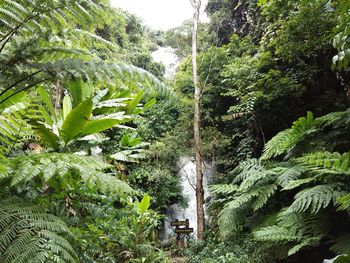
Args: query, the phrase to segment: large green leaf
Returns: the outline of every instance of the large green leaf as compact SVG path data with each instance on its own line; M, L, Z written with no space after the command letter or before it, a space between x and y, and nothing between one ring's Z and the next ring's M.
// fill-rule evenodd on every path
M71 96L66 95L63 100L63 118L64 120L67 116L72 110L72 101L70 97Z
M92 108L93 104L91 99L88 99L80 104L68 114L63 123L60 132L60 134L63 140L66 144L70 141L78 137L85 128L87 124L92 112Z
M121 140L120 141L120 145L123 147L133 147L140 143L142 139L139 137L137 137L137 134L127 134L123 135Z
M87 124L83 131L82 131L80 135L83 136L89 135L101 132L114 127L115 126L121 123L121 121L116 119L101 119L97 120L89 120Z
M133 100L127 103L126 112L129 114L134 112L142 99L145 93L144 91L140 91L133 99Z
M144 214L150 206L150 201L151 199L149 195L147 194L145 194L145 195L139 204L139 209L138 209L140 214Z
M67 87L69 91L71 96L72 96L73 102L74 107L75 107L81 103L81 102L86 100L91 97L92 93L92 86L87 83L83 82L84 81L80 78L78 79L76 79L69 82L68 87Z
M45 143L48 146L54 149L54 150L58 150L59 148L59 137L55 134L53 133L51 129L47 128L44 124L39 123L39 122L34 120L30 120L29 123L32 127L32 128L40 138L44 144Z

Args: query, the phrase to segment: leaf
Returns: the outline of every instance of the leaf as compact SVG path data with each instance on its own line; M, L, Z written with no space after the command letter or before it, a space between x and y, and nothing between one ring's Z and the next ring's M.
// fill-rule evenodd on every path
M49 111L52 116L55 116L56 113L51 99L49 93L43 87L39 87L38 89L37 87L37 91L40 96L42 100L45 104Z
M59 148L59 137L55 134L48 128L45 125L38 122L34 120L30 120L29 123L32 127L32 128L38 135L43 142L48 146L54 149L54 150L58 150Z
M121 123L121 121L120 120L112 119L101 119L99 120L89 120L87 124L83 131L81 132L80 136L84 136L93 134L101 132L106 130L112 128Z
M342 256L338 256L334 262L335 263L350 263L350 255L340 255Z
M149 195L147 194L145 194L145 195L139 204L139 212L141 215L145 213L150 206L150 201L151 199Z
M62 127L60 131L60 134L63 140L66 144L70 141L78 137L82 130L84 130L87 124L92 112L92 106L93 104L91 99L90 99L81 103L74 109L68 114L62 125Z
M72 102L70 96L66 95L63 100L63 119L65 119L67 115L71 112L72 108Z
M133 99L133 100L128 103L127 104L127 112L128 114L134 112L135 110L139 104L145 93L144 91L140 91Z
M80 78L78 79L76 79L69 82L68 89L73 100L73 104L74 106L75 107L84 101L91 97L92 93L92 87L86 83Z
M144 108L147 109L153 106L157 101L154 97L153 99L148 102L144 105Z
M310 177L312 178L299 179L291 181L282 189L284 190L291 190L305 184L315 181L317 179L314 177Z
M122 138L120 142L120 145L123 147L133 147L137 145L141 142L142 139L136 136L138 135L134 134L129 134L131 135L125 134Z

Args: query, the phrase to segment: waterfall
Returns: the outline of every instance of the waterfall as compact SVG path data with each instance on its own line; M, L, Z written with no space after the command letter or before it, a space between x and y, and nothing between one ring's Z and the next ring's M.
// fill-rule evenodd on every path
M157 51L152 52L152 57L154 61L161 63L165 66L165 72L164 77L168 80L173 80L175 77L178 66L180 62L180 60L178 56L177 56L175 52L176 50L171 47L158 47Z
M169 207L163 226L161 239L164 241L168 240L168 237L174 234L174 228L169 224L176 219L182 220L189 219L190 227L194 229L194 232L190 235L194 238L196 238L197 227L196 204L196 199L195 186L196 182L195 175L195 162L189 157L181 157L178 163L179 169L179 175L182 188L182 192L187 201L188 206L185 208L180 207L178 204L174 204ZM180 61L179 57L176 54L176 50L171 47L158 47L158 49L151 54L154 61L161 63L165 66L165 78L168 80L174 80ZM203 161L203 180L204 196L205 200L208 200L210 196L208 187L208 183L212 175L213 170L213 166Z
M185 209L176 204L170 206L163 225L162 240L167 240L174 232L174 227L170 226L170 222L176 219L182 220L189 219L190 227L194 229L194 233L190 235L194 238L196 238L197 227L196 204L195 181L196 183L195 174L195 162L191 158L187 157L181 157L178 163L179 167L179 175L184 197L187 199L188 206ZM207 201L210 197L208 186L213 172L213 166L205 162L203 164L203 179L204 197Z

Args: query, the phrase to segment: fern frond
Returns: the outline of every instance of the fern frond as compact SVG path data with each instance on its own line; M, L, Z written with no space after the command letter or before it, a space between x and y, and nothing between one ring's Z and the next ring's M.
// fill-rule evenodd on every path
M340 205L338 209L341 210L349 210L350 208L350 194L348 194L343 196L338 199L338 202Z
M295 200L288 210L291 212L302 212L306 211L310 209L310 213L314 214L318 213L321 209L325 208L333 202L333 204L336 204L338 198L344 195L346 192L343 191L340 184L329 184L327 185L318 185L314 187L305 189L300 192L295 196Z
M125 193L132 193L133 191L130 186L113 175L103 172L114 167L93 157L84 156L80 156L73 154L68 154L51 153L47 154L38 154L25 156L21 156L9 159L9 163L4 163L4 166L8 168L0 178L11 178L11 185L15 186L26 183L36 177L40 177L46 182L58 178L64 181L66 176L78 175L83 183L92 190L97 190L106 193L112 193L116 194Z
M300 140L302 140L309 130L312 129L315 124L312 112L308 112L306 117L302 117L295 121L290 129L285 130L279 133L274 137L265 145L264 152L262 159L266 160L286 153L292 149Z
M26 141L32 136L31 128L25 121L27 111L30 104L26 101L26 97L22 97L22 101L20 101L4 109L0 115L0 158L4 158L10 155L13 150L16 149L21 148Z
M273 169L269 169L265 170L264 168L264 170L253 172L255 171L253 171L251 176L249 176L241 183L239 188L239 192L243 192L246 191L254 186L258 186L259 184L266 183L268 180L277 176L277 174ZM262 180L265 179L267 180Z
M70 231L63 221L53 215L45 214L39 207L24 203L22 199L9 199L0 202L0 260L5 263L20 262L52 262L52 255L62 262L77 262L77 256L74 250L70 244L62 235L72 235Z
M237 209L231 209L225 208L221 211L218 219L218 223L221 236L226 237L227 237L238 231L244 222L245 218L245 207L241 207Z
M335 153L325 152L316 152L318 153L313 153L305 155L297 159L298 163L305 165L309 170L314 171L318 173L328 174L334 174L334 173L350 175L350 152L345 153L341 154L336 152Z
M316 177L310 177L312 178L308 178L293 180L291 181L286 185L285 186L284 188L283 186L283 190L291 190L301 186L305 184L307 184L316 180Z
M249 159L245 161L240 163L230 174L234 175L238 174L237 175L233 181L233 183L239 183L243 181L249 177L253 176L257 173L266 169L264 167L261 163L260 160L256 159Z
M300 243L299 243L293 247L289 249L288 254L288 256L294 255L302 249L309 246L314 246L318 244L321 238L320 236L316 237L311 237L303 238Z
M217 185L212 185L209 187L212 193L217 194L219 194L226 195L235 193L238 189L238 186L234 184L215 184Z
M238 193L231 198L233 200L227 201L222 210L220 211L218 220L221 234L224 236L228 234L226 228L230 229L230 231L237 231L244 220L244 217L241 212L242 208L249 209L252 202L251 208L256 211L265 205L267 201L274 193L277 189L277 187L274 183L270 185L261 186L244 193Z
M237 193L232 200L225 204L224 210L225 209L236 209L243 205L243 204L247 203L252 200L256 197L260 197L261 195L265 195L270 196L277 188L278 187L274 184L270 184L272 185L267 185L261 186L244 193Z
M296 233L291 232L288 228L281 226L268 226L254 232L254 238L260 241L267 241L275 243L286 243L300 240L300 236L297 236Z
M273 184L265 186L263 191L261 191L252 205L253 210L256 211L262 208L267 202L271 196L275 193L277 189L277 185Z
M284 170L280 171L280 174L277 179L276 182L284 188L285 187L291 182L299 179L304 172L305 172L305 168L299 165L293 165L287 164L286 167L281 168Z
M326 224L324 221L324 215L311 215L300 213L289 213L288 208L287 210L282 210L277 216L275 222L269 224L274 224L260 229L252 233L257 240L268 242L277 245L283 245L288 244L289 248L288 254L289 256L294 254L305 247L310 246L318 245L325 232L324 228Z

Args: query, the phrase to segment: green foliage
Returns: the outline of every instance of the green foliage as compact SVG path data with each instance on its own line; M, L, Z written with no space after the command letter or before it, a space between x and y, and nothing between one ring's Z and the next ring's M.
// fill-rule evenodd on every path
M30 127L24 120L27 111L29 107L29 103L27 97L20 98L22 99L17 98L18 102L10 106L3 109L0 115L0 158L2 159L13 154L13 151L20 149L31 136L32 136Z
M335 30L335 34L333 42L333 46L337 49L339 53L333 57L333 66L340 70L347 69L349 65L350 53L349 36L350 38L349 29L349 23L350 19L349 15L350 5L347 1L332 1L335 7L337 15L338 22Z
M350 256L348 255L340 255L342 256L338 256L336 260L333 262L338 263L346 263L350 262Z
M92 157L82 156L72 154L60 153L50 153L48 154L35 154L15 157L2 162L1 166L3 170L0 176L3 182L9 179L11 187L22 185L35 180L40 179L38 187L43 187L46 183L53 188L64 189L73 189L82 182L91 191L100 191L106 194L108 193L112 194L131 193L132 189L124 182L112 175L103 172L114 167Z
M175 49L177 55L181 58L185 58L191 54L192 24L192 20L187 20L182 23L182 25L171 29L163 33L161 45L165 46L169 46ZM209 31L208 24L204 23L199 23L198 28L198 47L199 51L204 51L209 48L211 43L214 42L214 35Z
M23 202L23 200L15 199L8 199L0 202L0 250L1 254L0 258L2 262L78 262L76 253L69 242L65 238L65 236L72 236L72 233L62 220L54 216L44 213L42 209L37 206Z
M8 234L11 239L4 241L1 252L4 262L77 262L78 258L84 262L97 260L115 262L128 259L122 257L117 259L114 249L118 249L120 253L135 246L141 246L134 240L135 235L139 236L140 243L149 241L154 235L153 231L158 227L159 217L145 205L141 205L142 216L137 213L138 209L126 197L135 195L135 191L124 181L120 179L115 167L93 157L81 156L67 152L76 152L85 143L81 138L93 136L88 140L97 142L104 135L100 133L131 120L131 116L142 113L141 99L145 96L145 88L149 97L154 91L153 87L159 86L160 93L166 96L167 89L149 73L141 69L124 64L116 53L121 50L118 46L94 34L99 27L108 24L115 13L106 1L84 1L28 1L2 1L0 16L1 37L0 42L1 80L0 84L1 126L4 132L1 138L1 174L2 196L12 195L19 196L40 204L52 214L44 214L36 208L29 209L21 208L19 201L13 204L14 215L10 226L2 224L1 234L5 239ZM80 226L81 232L89 224L88 230L95 234L89 241L93 243L101 237L96 230L121 218L110 217L106 220L95 221L86 214L86 207L81 206L87 198L96 205L109 199L105 207L116 212L113 201L123 202L122 206L132 207L133 214L132 225L126 220L132 218L126 214L119 226L120 233L114 231L115 238L122 241L123 234L128 235L128 244L115 243L109 251L109 243L101 242L93 253L81 252L83 245L80 239L74 245L74 249L60 234L70 232L65 224L52 215L55 214L64 219L72 227ZM26 150L28 139L34 142L38 139L37 135L43 144L36 151L55 150L63 153L21 154L20 147ZM52 92L44 90L50 88L55 80L56 102L60 85L65 93L61 111L52 102ZM146 253L140 249L134 257L149 255L149 261L158 256L156 251ZM7 211L1 211L1 215L8 221L11 214ZM28 94L23 91L40 86L36 91ZM99 254L104 250L108 252L106 258L99 258ZM150 243L147 249L154 250ZM123 233L122 228L130 230Z
M348 209L347 203L349 191L348 185L349 181L349 153L332 153L324 151L318 151L318 146L309 141L307 146L305 142L311 135L326 138L329 133L328 126L339 130L339 134L348 132L337 126L344 120L338 116L345 116L349 113L345 112L336 114L332 113L327 116L314 119L311 113L295 122L292 127L278 134L266 144L263 156L258 160L254 159L240 164L232 173L235 177L232 183L225 186L221 185L215 193L220 196L219 203L223 205L218 216L218 224L222 235L228 237L237 232L242 231L243 225L253 229L254 238L272 246L285 245L288 249L283 257L292 256L306 247L318 246L325 238L329 238L328 233L332 231L330 215L342 217L342 213L333 212L342 204L341 209ZM263 218L264 214L274 211L278 212L277 216L271 218L260 224L249 218L250 212L258 212L258 218ZM337 230L338 240L346 240L344 229ZM341 242L332 239L336 244L331 248L340 251ZM301 142L304 144L297 151L293 151ZM285 156L283 162L278 161L281 155ZM324 145L331 146L333 142L329 142ZM225 189L235 189L232 191L225 191ZM321 133L324 128L327 133ZM345 221L343 227L348 225ZM290 200L293 195L295 200ZM281 211L281 205L285 206Z
M265 159L269 159L291 151L293 146L297 145L300 141L302 139L305 137L305 133L309 131L313 127L314 121L313 114L310 112L308 112L307 117L302 117L295 121L290 129L285 130L281 132L274 137L266 144L262 158Z
M233 239L229 241L224 242L220 242L215 236L209 236L205 242L197 241L192 241L190 244L188 254L189 258L189 262L194 263L203 263L201 262L210 263L214 262L227 263L244 263L248 262L253 263L259 263L272 262L270 257L267 252L262 249L257 248L257 242L250 240L249 236L242 235L238 235Z

